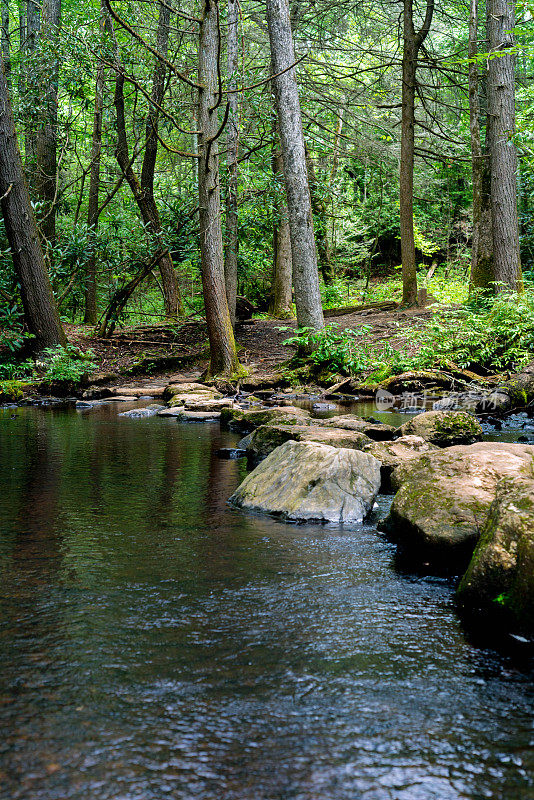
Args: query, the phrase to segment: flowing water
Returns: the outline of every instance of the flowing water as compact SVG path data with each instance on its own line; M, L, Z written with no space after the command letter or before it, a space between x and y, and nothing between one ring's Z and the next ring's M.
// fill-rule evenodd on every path
M453 582L404 574L395 569L395 549L372 527L294 526L232 510L225 502L244 474L244 463L216 459L216 448L233 445L238 437L220 432L218 425L182 425L171 419L121 420L112 404L84 413L23 408L0 410L0 797L5 800L365 800L451 800L489 798L534 799L533 678L505 655L470 642L452 606Z

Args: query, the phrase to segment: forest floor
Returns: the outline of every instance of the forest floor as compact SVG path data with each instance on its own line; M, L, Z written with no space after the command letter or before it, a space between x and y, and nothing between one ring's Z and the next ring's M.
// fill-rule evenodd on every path
M105 339L94 336L92 327L77 325L65 325L69 341L84 351L92 350L100 381L108 385L134 386L149 380L159 384L197 379L208 366L208 337L205 323L188 321L172 327L164 323L120 328L109 338ZM295 320L254 319L237 325L236 334L240 362L250 373L260 377L277 372L293 354L295 348L283 344L292 334L296 327ZM327 323L335 323L339 330L369 328L365 333L365 342L374 345L386 340L394 348L410 349L410 331L432 316L430 309L417 308L404 310L384 311L362 311L328 319Z

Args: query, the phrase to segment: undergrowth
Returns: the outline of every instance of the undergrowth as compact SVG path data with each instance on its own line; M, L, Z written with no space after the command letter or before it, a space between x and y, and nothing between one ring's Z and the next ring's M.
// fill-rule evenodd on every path
M308 329L303 329L284 343L313 351L307 361L318 371L323 368L349 376L359 376L369 383L376 383L401 372L452 367L473 370L481 374L518 370L534 358L534 295L527 291L524 296L511 298L505 295L489 300L472 302L453 308L437 308L431 320L419 322L419 327L400 326L389 341L374 341L368 337L371 328L367 326L354 330L340 330L336 324L328 324L324 330L318 333Z

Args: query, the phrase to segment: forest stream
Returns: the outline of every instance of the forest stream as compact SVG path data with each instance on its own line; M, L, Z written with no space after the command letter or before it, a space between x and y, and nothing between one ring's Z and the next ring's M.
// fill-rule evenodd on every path
M22 408L0 409L0 795L3 800L254 800L532 800L534 796L534 687L530 673L509 655L473 640L463 627L453 604L454 580L403 573L396 565L395 549L373 525L345 527L288 524L231 509L226 501L245 474L245 462L219 460L216 449L233 446L240 436L220 431L219 424L187 425L159 417L139 420L116 417L132 404L105 404L87 411Z

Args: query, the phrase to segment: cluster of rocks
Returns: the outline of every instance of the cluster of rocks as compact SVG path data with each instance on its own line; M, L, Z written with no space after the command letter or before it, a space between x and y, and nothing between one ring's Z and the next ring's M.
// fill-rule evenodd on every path
M250 410L227 408L221 412L221 425L247 435L237 444L254 468L230 499L234 505L256 512L273 514L292 521L361 522L372 510L378 492L395 492L391 510L381 527L398 543L403 553L437 572L465 573L458 591L458 601L467 608L493 614L524 630L534 631L534 450L528 445L481 441L483 431L477 419L467 412L437 410L421 413L398 428L348 414L324 420L313 419L306 410L285 406Z

